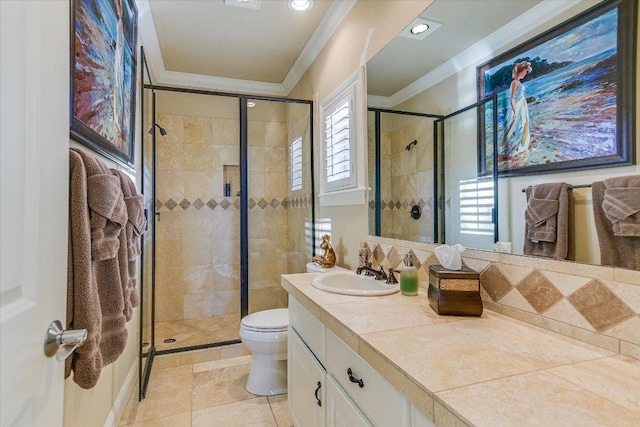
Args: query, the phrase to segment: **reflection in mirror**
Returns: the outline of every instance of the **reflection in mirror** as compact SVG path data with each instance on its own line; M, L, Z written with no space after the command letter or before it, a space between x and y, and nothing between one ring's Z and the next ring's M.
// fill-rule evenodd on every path
M495 97L485 102L476 103L448 115L438 122L440 129L438 141L442 154L439 160L443 176L442 180L443 196L441 205L443 212L442 219L444 231L440 242L450 244L459 243L466 247L478 249L493 250L495 242L499 239L497 219L498 215L498 194L494 191L497 181L497 170L490 168L490 174L477 174L477 160L480 155L477 142L478 110L494 104ZM493 132L487 135L487 140L492 140L494 148L496 144Z
M441 116L376 110L370 110L368 114L369 180L373 187L376 198L369 206L369 218L370 234L392 238L430 243L437 241L436 214L434 210L436 195L434 140L434 121ZM374 164L377 159L381 174L375 175L376 168Z
M460 1L435 0L420 16L441 23L439 28L423 40L416 41L398 36L367 63L368 106L408 112L440 114L444 116L477 101L477 66L571 18L600 3L600 0L588 0L580 2L558 2L553 0L508 2L492 0ZM526 197L522 190L536 184L565 182L573 186L582 186L614 176L638 175L640 167L636 165L585 170L576 170L499 178L497 188L500 202L498 220L500 241L505 242L503 251L510 245L513 254L523 254L524 232L524 214L527 204ZM470 111L445 124L446 139L451 141L446 153L447 165L444 180L449 186L460 185L461 179L478 179L475 159L477 125L474 112ZM600 264L601 256L594 218L591 187L573 189L575 261ZM462 236L449 228L457 219L451 209L454 193L460 199L459 188L448 187L445 244L462 243L467 247L493 250L493 242L474 242L470 235ZM390 234L385 234L384 221L380 235L424 242L424 234L414 231L404 235L393 221ZM381 176L391 179L395 162L386 165L382 162ZM416 187L422 184L416 174L403 177L404 182L413 182ZM464 171L469 177L449 176ZM404 146L414 139L404 137ZM401 126L391 125L391 133ZM371 220L373 234L375 220ZM382 194L386 194L383 183Z

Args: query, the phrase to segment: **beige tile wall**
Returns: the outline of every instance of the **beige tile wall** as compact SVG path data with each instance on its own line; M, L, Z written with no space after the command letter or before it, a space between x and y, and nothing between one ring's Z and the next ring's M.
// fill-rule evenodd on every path
M239 165L238 134L239 120L165 114L158 116L157 122L168 131L166 136L157 138L157 205L160 213L156 235L157 273L156 277L157 321L181 320L237 313L240 309L239 262L239 198L235 197L239 187L238 177L225 176L225 165ZM305 222L310 216L308 196L311 187L309 146L305 145L303 190L290 192L288 140L296 135L304 135L309 141L308 106L290 108L288 123L252 120L248 122L249 210L249 312L287 306L287 295L280 285L280 274L304 271L310 249L304 245ZM225 178L232 181L231 197L224 197Z
M473 250L466 250L463 255L464 264L480 272L481 288L484 307L501 313L609 350L640 359L640 271L559 261ZM434 252L436 245L419 243L369 236L367 244L372 252L372 261L376 266L397 267L401 259L399 254L411 251L415 254L421 286L428 287L428 265L439 263Z

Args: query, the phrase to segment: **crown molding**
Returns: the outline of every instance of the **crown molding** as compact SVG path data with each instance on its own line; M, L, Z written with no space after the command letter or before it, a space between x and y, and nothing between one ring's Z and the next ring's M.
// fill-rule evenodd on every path
M159 84L186 87L226 92L284 97L288 94L281 83L272 83L212 76L180 72L170 71L165 70L157 76L157 82Z
M549 21L579 4L581 0L543 0L543 1L505 25L441 65L398 91L389 97L375 96L369 105L390 108L404 102L468 67L479 64L496 55L498 51L522 35L522 28L535 28Z
M334 1L319 25L289 71L282 83L276 83L237 79L188 73L166 70L159 45L158 38L148 0L135 0L138 11L138 18L139 32L155 85L172 85L227 92L255 94L273 96L287 96L317 57L349 12L358 0L348 0Z

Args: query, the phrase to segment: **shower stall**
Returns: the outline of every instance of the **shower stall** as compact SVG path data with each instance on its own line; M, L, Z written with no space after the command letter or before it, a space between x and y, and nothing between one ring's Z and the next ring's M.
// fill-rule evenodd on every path
M179 88L155 86L149 82L144 87L143 102L151 102L152 123L144 122L151 133L153 150L144 153L145 175L152 176L154 197L148 201L149 218L154 228L153 272L144 276L143 293L144 308L153 314L143 316L143 353L163 354L239 343L240 318L255 311L287 307L287 295L280 285L280 274L303 272L314 251L314 211L312 101L249 96Z

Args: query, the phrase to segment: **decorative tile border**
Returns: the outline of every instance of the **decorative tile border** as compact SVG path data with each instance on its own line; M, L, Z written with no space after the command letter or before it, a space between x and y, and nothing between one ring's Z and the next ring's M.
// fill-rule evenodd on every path
M201 210L206 207L211 210L240 210L240 197L224 197L222 198L214 198L204 201L199 198L192 201L185 198L177 202L171 198L167 200L163 201L159 199L156 200L156 206L159 211L167 210L172 211L175 209L180 208L185 211L191 208ZM282 199L274 198L249 198L248 203L249 209L276 209L280 208L287 209L308 209L310 206L310 199L307 195L300 197L286 197Z
M416 199L381 200L381 210L398 210L402 209L405 210L415 205L419 205L421 209L433 210L433 198L420 198ZM369 204L369 209L375 209L375 201L370 199Z
M584 266L565 262L560 265L557 261L470 250L466 250L462 260L466 265L480 272L481 293L486 308L506 315L571 337L585 342L640 359L640 284L635 281L637 275L627 270L616 273L612 267ZM428 287L428 265L439 263L434 253L436 245L419 243L369 236L366 246L370 249L372 264L379 266L398 268L403 253L412 253L419 272L420 286ZM631 278L630 283L611 280L615 278Z

